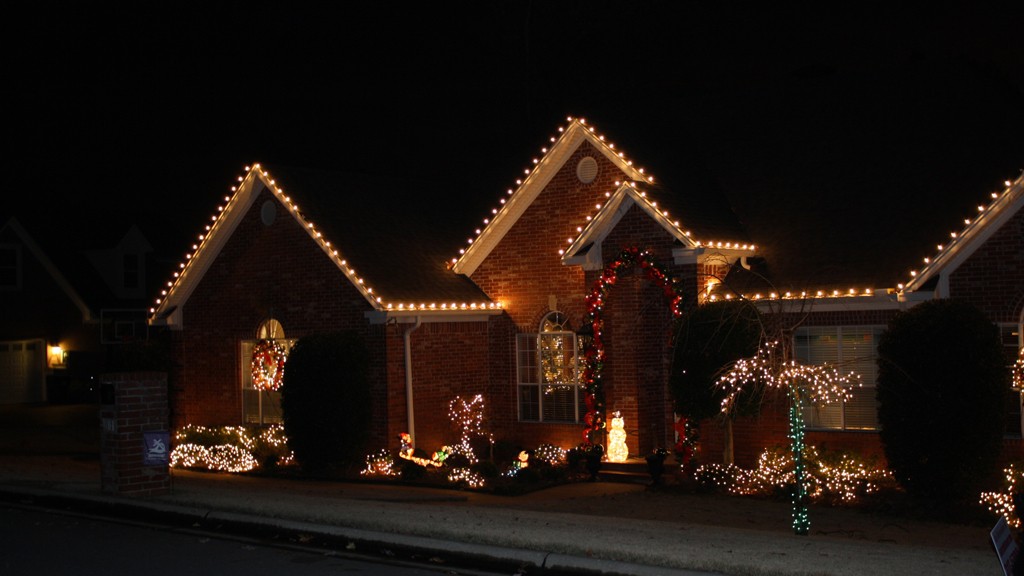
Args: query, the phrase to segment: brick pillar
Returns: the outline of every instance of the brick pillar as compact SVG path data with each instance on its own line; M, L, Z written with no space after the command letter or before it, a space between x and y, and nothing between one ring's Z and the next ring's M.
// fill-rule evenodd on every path
M141 497L165 494L170 491L170 479L168 462L170 449L167 375L163 373L139 372L132 373L104 374L101 379L101 485L103 492Z

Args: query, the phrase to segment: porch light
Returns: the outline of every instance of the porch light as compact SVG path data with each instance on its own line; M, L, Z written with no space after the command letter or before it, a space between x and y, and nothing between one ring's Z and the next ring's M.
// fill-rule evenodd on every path
M65 367L66 353L59 344L48 347L47 363L49 368L61 368Z

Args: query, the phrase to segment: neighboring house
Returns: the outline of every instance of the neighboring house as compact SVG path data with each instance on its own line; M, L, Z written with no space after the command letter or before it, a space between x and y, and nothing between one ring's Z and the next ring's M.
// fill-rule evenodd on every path
M0 229L0 343L0 403L21 403L79 401L91 400L96 387L94 379L107 368L112 347L146 338L147 326L144 299L151 291L146 282L146 271L152 248L136 227L132 226L120 237L101 234L94 230L76 236L72 230L44 216L29 229L19 218L10 217ZM83 251L82 246L106 246L101 249Z
M625 418L631 455L674 444L674 417L669 389L674 293L682 294L681 310L720 298L747 297L772 315L802 362L837 362L863 373L867 390L873 386L875 341L893 314L927 298L958 297L976 301L1003 330L1008 347L1019 347L1024 297L1024 195L1021 178L1009 184L904 285L895 285L896 271L906 266L898 249L831 268L838 253L813 238L802 238L778 218L801 216L783 205L736 212L717 194L667 190L582 120L572 118L507 192L486 207L477 198L413 183L256 165L246 168L152 308L150 325L166 327L172 334L179 366L172 383L174 425L280 421L279 392L253 389L253 347L270 338L286 349L305 334L347 329L362 333L369 347L374 447L395 446L400 432L412 432L416 445L430 451L453 441L447 409L452 398L484 396L488 429L495 438L530 447L546 442L568 447L581 443L589 409L578 370L585 348L598 336L603 346L606 413L619 412ZM879 454L872 393L809 415L810 440ZM769 408L761 418L736 422L736 460L749 465L765 445L785 441L787 418ZM599 334L584 330L600 278L604 280ZM702 436L706 453L721 451L723 434L710 422ZM605 272L629 248L644 250L643 266L621 266ZM453 203L479 206L480 221L467 224ZM650 279L647 264L666 271L671 285Z

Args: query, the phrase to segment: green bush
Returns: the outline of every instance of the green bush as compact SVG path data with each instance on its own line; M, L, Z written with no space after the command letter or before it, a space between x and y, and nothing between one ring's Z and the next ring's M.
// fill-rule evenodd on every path
M894 318L879 340L877 392L880 435L888 462L898 482L913 496L940 503L976 498L983 482L996 474L996 460L1003 438L1009 375L997 329L981 311L967 303L951 300L934 300L920 304Z
M366 451L371 410L371 400L369 390L367 352L363 341L356 333L342 332L329 334L316 334L300 339L292 349L286 365L281 392L282 415L289 446L303 469L317 471L336 466L360 464Z

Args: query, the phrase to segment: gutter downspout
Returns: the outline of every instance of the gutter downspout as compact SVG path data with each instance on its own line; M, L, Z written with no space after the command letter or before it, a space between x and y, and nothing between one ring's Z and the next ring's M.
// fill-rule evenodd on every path
M412 366L411 349L411 334L421 326L422 322L422 318L418 315L414 325L406 329L403 335L404 347L405 375L406 406L407 408L407 431L412 439L414 446L416 437L415 430L414 403L413 392Z

